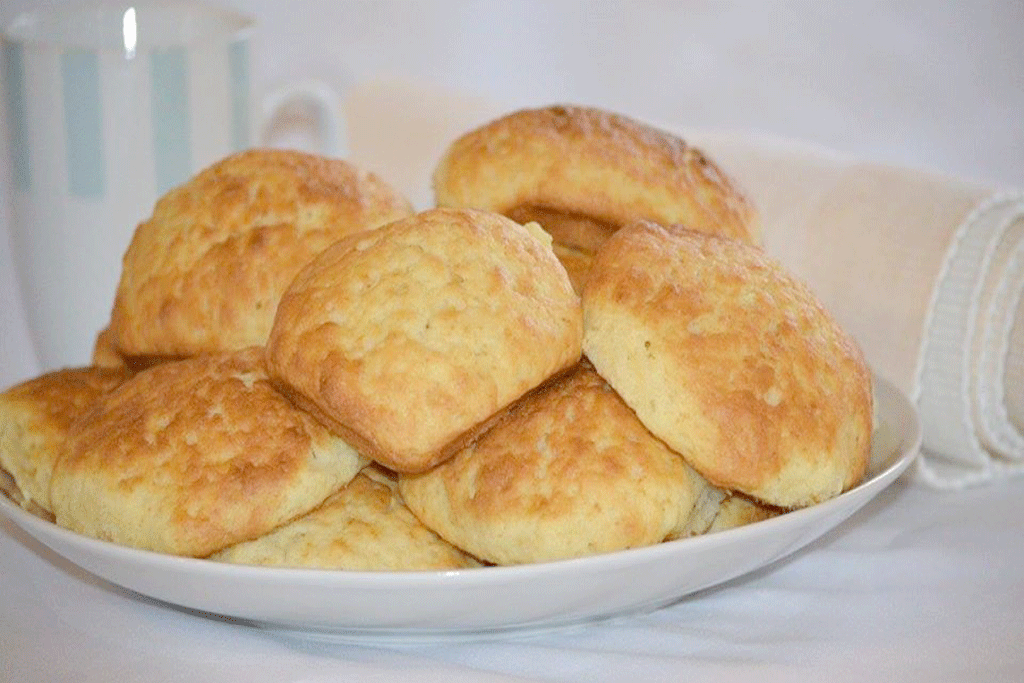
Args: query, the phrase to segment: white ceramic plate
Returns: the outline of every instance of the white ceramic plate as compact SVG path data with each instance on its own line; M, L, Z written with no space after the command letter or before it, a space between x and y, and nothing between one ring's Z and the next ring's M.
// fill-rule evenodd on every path
M173 605L240 620L267 629L337 640L433 640L439 638L493 636L503 632L554 628L632 612L652 609L769 564L801 548L839 524L888 486L908 467L919 451L921 434L916 411L904 395L888 383L876 377L875 386L878 421L868 478L859 486L825 503L733 530L594 557L514 567L495 567L443 572L378 573L248 567L166 555L124 547L75 534L28 513L0 495L0 511L37 540L84 569L116 585Z

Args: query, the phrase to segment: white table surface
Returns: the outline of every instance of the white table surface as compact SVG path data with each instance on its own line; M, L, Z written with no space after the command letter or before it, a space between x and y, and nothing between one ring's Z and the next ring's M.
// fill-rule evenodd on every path
M92 578L50 553L7 521L0 521L0 681L424 681L552 680L565 681L807 681L1019 681L1024 675L1024 545L1020 536L1024 479L961 492L936 492L904 479L839 528L786 561L658 611L554 634L488 642L402 647L328 645L280 638L253 629L153 604ZM525 105L563 100L590 103L685 127L724 128L802 139L866 158L931 169L995 184L1024 185L1024 2L910 3L895 7L873 3L524 3L347 3L239 1L228 3L261 17L259 84L266 87L307 73L344 85L380 75L434 83ZM37 374L11 262L5 203L0 221L0 386ZM4 0L0 17L5 23L21 10L54 2Z

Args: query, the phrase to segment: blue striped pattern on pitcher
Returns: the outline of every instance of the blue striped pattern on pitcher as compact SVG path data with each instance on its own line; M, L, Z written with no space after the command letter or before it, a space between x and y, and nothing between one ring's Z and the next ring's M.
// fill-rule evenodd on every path
M62 136L67 195L84 199L101 199L111 191L106 149L118 141L105 139L110 127L103 118L111 114L104 107L103 59L110 55L99 51L69 48L61 54L54 74L49 79L59 84L59 105L63 111L63 130L47 132ZM158 196L186 180L198 170L197 163L210 163L210 150L204 150L206 157L194 148L193 134L194 126L203 124L201 113L194 113L190 95L194 70L206 68L206 64L194 64L184 47L152 52L148 57L148 77L150 84L151 139L148 154L152 164L153 193ZM29 142L34 115L29 98L25 56L26 44L3 41L3 80L12 180L15 189L29 191L41 156L51 150L34 149ZM250 60L247 40L241 38L226 45L223 57L230 107L228 129L221 155L250 146Z

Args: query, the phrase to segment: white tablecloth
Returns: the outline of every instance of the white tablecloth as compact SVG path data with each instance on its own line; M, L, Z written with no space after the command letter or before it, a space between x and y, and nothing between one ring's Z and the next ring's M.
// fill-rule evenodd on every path
M660 610L566 631L500 640L400 647L339 645L296 640L153 603L96 580L45 549L6 520L0 520L0 681L254 681L716 681L1020 681L1024 673L1024 545L1020 533L1024 478L953 492L937 491L905 478L833 532L787 560ZM425 79L525 105L566 99L607 106L650 119L691 127L763 131L831 146L860 158L936 169L949 174L1020 186L1024 178L1022 7L1018 0L964 4L952 2L901 8L821 3L684 3L633 13L634 4L510 3L425 3L418 9L407 3L278 3L240 0L229 4L258 12L262 19L262 78L269 84L309 71L341 83L379 74ZM0 239L0 385L30 377L36 372L5 239ZM11 0L0 7L0 18L8 21L17 9L49 3L40 0ZM542 6L543 22L530 20Z
M115 589L61 560L7 522L0 522L0 679L7 681L246 681L251 683L337 681L739 681L1019 681L1022 669L1021 637L1024 632L1024 545L1020 540L1020 501L1024 494L1024 479L956 493L940 492L901 481L820 541L781 563L658 611L556 633L494 641L394 647L338 645L296 640L159 605Z

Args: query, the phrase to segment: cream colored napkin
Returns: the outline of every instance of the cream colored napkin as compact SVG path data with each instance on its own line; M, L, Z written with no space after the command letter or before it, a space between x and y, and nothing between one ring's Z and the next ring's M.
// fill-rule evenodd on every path
M750 193L763 215L766 250L808 283L859 342L871 366L913 398L920 412L924 435L924 450L917 473L924 482L943 488L960 488L1024 470L1024 195L918 171L851 161L836 153L805 144L753 136L682 130L663 123L705 150ZM461 133L524 104L506 105L478 97L395 81L358 85L350 92L346 105L352 160L390 180L422 209L432 205L429 176L447 145Z
M923 424L924 446L917 473L926 483L943 488L960 488L1024 471L1024 192L1002 190L939 175L882 165L847 161L835 154L797 145L732 136L695 134L699 143L745 186L765 213L765 248L807 282L846 328L858 339L872 368L895 383L915 401Z
M433 207L433 194L430 183L431 173L449 144L462 134L511 110L503 104L470 94L397 80L381 80L357 85L350 89L345 100L344 109L349 136L350 159L361 167L379 174L402 192L419 210Z

